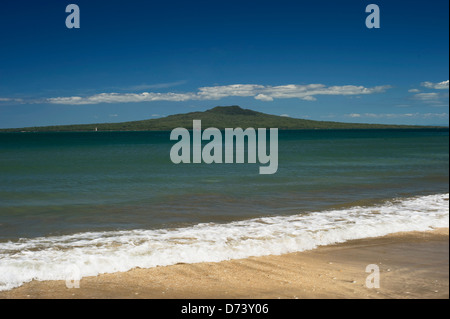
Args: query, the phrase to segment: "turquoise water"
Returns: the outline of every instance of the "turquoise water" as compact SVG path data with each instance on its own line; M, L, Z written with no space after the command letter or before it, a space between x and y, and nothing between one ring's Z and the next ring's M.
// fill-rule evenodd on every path
M170 132L14 133L0 133L0 291L14 288L32 280L76 280L80 277L181 263L209 262L301 251L354 239L380 236L401 231L423 231L449 225L448 189L449 185L449 135L448 130L316 131L279 131L279 162L277 174L259 175L259 164L173 164L170 159L170 149L175 142L169 139Z
M305 212L374 204L394 198L449 193L449 138L448 129L424 130L375 130L279 131L279 167L275 175L258 175L259 164L172 164L169 153L174 142L169 139L169 132L4 133L0 134L0 241L94 231L173 228L212 222L223 223L265 216L285 216Z

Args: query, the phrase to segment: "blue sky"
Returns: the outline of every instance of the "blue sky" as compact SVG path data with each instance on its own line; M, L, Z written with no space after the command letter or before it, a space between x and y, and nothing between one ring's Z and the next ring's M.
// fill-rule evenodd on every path
M116 122L153 118L179 113L205 110L218 105L237 105L266 113L318 120L375 123L433 124L448 125L449 101L448 87L449 73L449 0L415 1L342 0L338 1L302 1L298 0L258 1L169 1L39 0L26 2L3 0L0 5L0 128L62 124ZM365 26L366 6L371 3L378 4L381 14L381 29L369 29ZM66 29L66 5L76 3L81 10L80 29Z

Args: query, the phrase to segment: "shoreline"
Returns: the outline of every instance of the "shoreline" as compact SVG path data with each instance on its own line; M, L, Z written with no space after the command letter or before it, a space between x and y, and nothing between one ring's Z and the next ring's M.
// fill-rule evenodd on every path
M33 281L11 290L0 292L0 299L63 299L142 298L159 299L163 298L184 299L263 299L370 298L449 298L449 228L440 228L432 231L396 233L381 237L352 240L344 243L324 246L312 250L281 255L254 257L211 263L180 264L146 269L137 268L123 273L114 273L82 278L79 284L81 288L66 288L66 281ZM380 288L367 288L365 282L370 273L365 273L368 264L377 265L380 271Z

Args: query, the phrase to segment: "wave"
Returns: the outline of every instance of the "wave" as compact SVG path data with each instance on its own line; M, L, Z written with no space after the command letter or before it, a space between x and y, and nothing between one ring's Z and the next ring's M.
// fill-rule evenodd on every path
M424 231L441 227L449 227L449 218L448 193L402 199L394 199L379 205L304 213L296 215L259 218L222 224L204 223L189 227L168 229L97 232L88 232L65 236L40 237L0 243L0 291L12 289L32 280L67 280L76 273L78 277L93 276L104 273L123 272L137 267L148 268L183 263L216 262L253 256L276 255L313 249L319 246L339 243L354 239L382 236L392 233L406 231Z

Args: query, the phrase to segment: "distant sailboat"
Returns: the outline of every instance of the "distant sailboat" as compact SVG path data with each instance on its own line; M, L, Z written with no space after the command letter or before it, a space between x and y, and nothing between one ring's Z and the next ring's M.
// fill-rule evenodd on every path
M94 131L97 132L98 130L98 128L96 126Z

